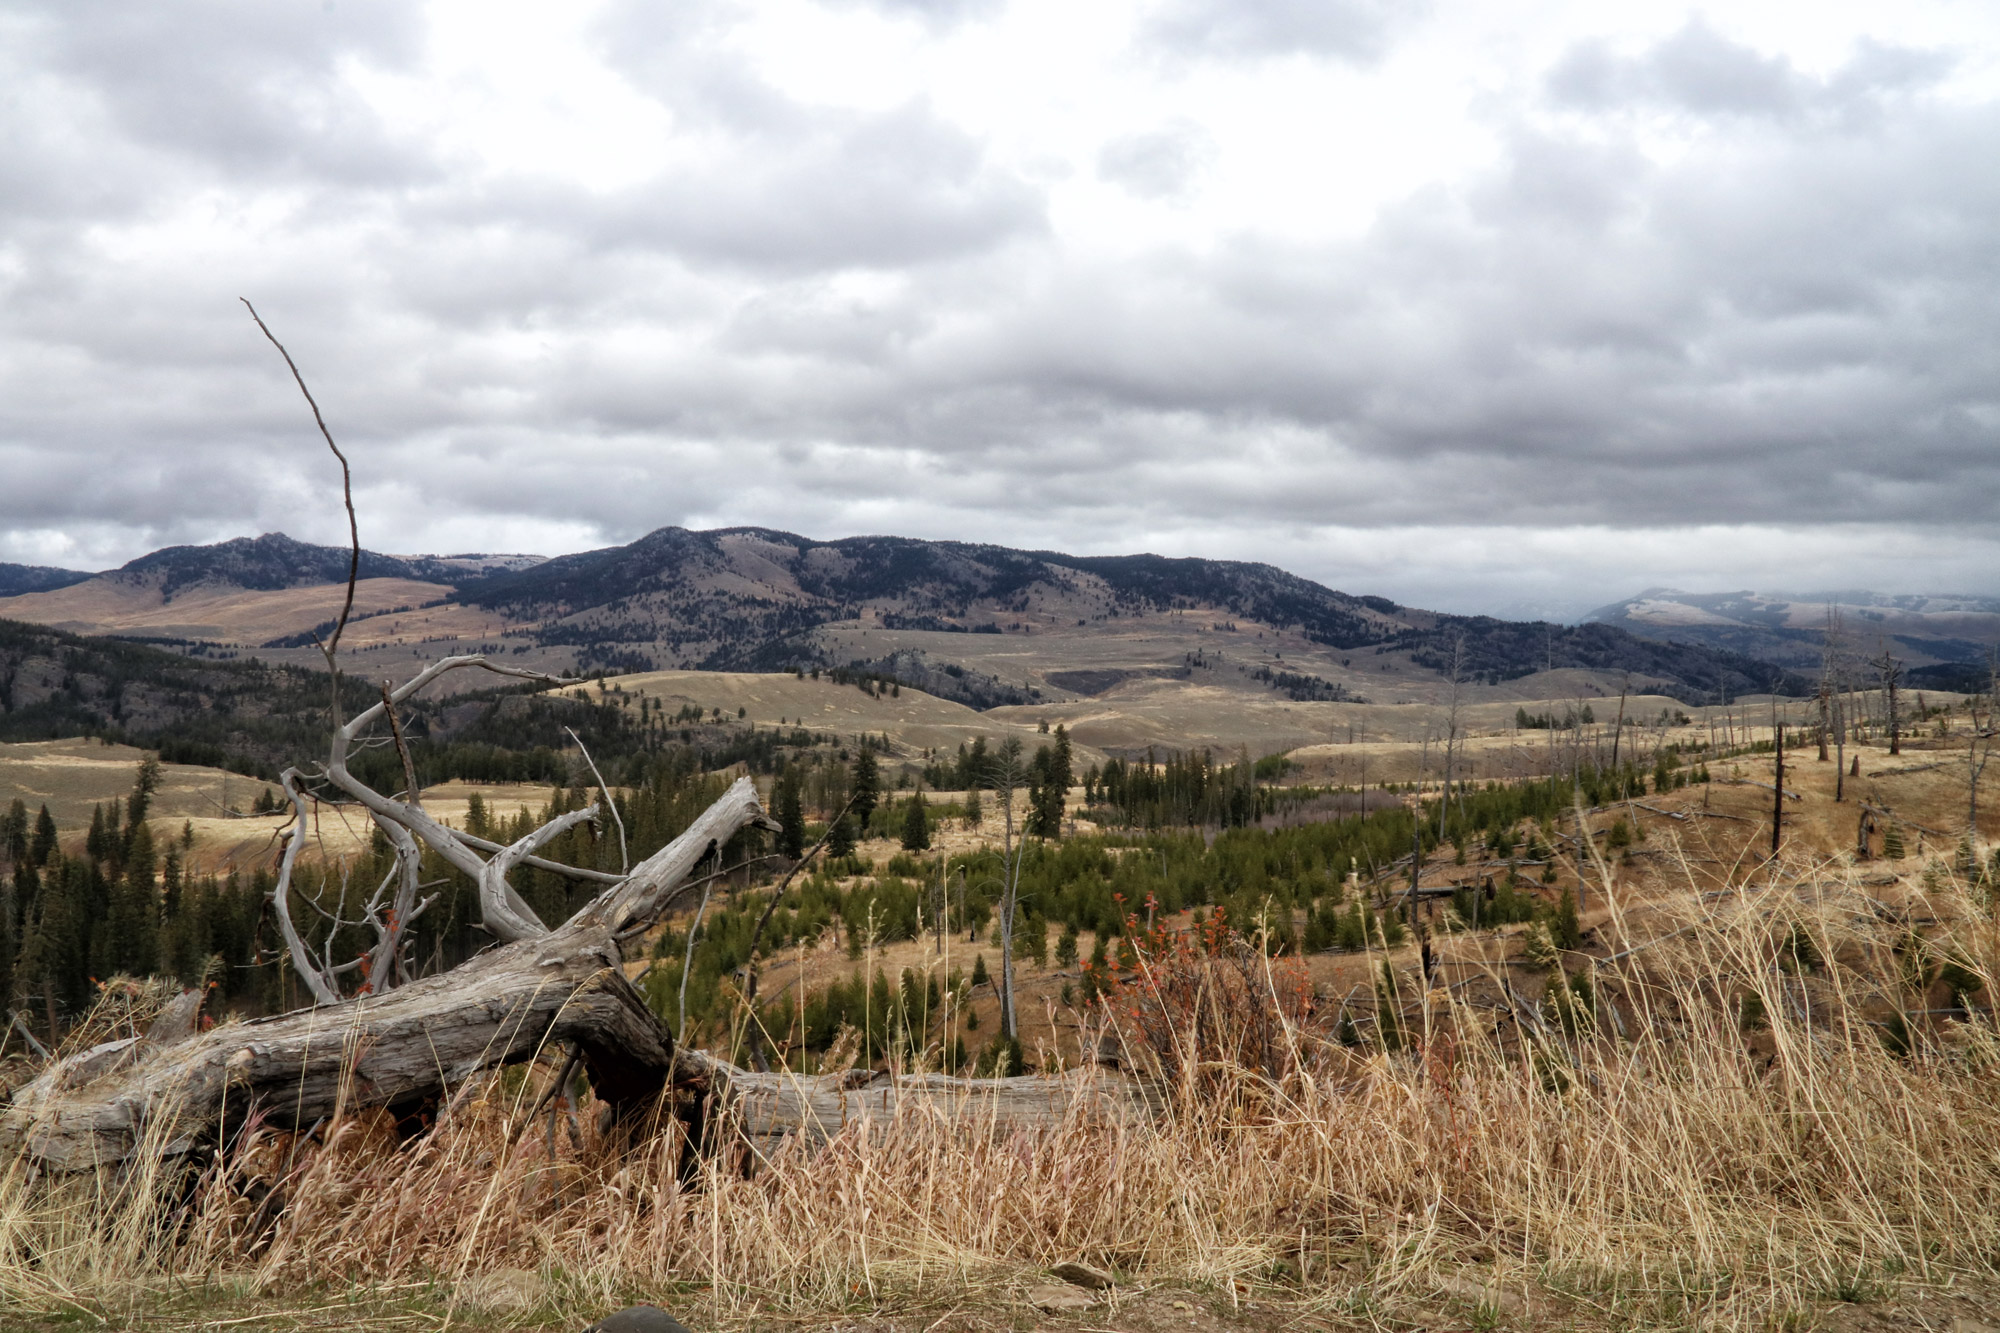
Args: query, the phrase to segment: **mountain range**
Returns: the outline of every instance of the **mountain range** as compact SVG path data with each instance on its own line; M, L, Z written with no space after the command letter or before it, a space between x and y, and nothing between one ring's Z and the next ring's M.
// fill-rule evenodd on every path
M1970 595L1885 595L1863 590L1841 590L1807 594L1739 592L1704 594L1655 587L1588 613L1584 622L1612 626L1655 640L1704 645L1751 656L1792 670L1816 675L1820 671L1830 628L1844 659L1877 659L1885 650L1906 666L1912 684L1959 690L1982 689L1993 653L2000 648L2000 599Z
M1804 692L1805 678L1730 643L1660 635L1652 622L1556 624L1437 613L1334 590L1266 564L1149 555L1087 556L893 536L824 541L757 527L696 531L667 526L626 545L547 559L523 555L394 556L365 552L343 653L353 670L388 676L444 652L480 649L548 670L619 672L678 668L744 671L823 667L880 675L976 706L1100 698L1176 680L1311 701L1429 702L1442 697L1454 679L1480 697L1536 699L1648 689L1694 703L1761 691ZM31 588L0 599L0 616L78 633L146 640L200 657L248 656L312 666L342 600L350 553L270 534L207 546L168 547L96 576L0 567L0 588Z

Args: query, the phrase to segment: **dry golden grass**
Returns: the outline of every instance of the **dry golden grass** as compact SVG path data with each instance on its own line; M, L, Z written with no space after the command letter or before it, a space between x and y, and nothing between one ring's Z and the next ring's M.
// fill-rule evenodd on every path
M1987 1018L1917 1017L1906 1051L1884 1041L1886 1014L1938 1007L1923 969L1946 961L1972 975L1990 1002L2000 947L1989 893L1934 865L1903 899L1881 904L1849 872L1828 864L1784 864L1734 890L1652 902L1643 928L1614 911L1607 933L1634 954L1593 965L1601 1018L1567 1031L1552 1012L1517 1027L1443 989L1409 1001L1410 1050L1351 1053L1307 1026L1291 1029L1288 1073L1200 1063L1156 1127L1126 1130L1073 1122L1005 1133L945 1106L907 1102L892 1122L852 1127L825 1147L792 1146L766 1161L728 1150L688 1165L672 1133L630 1149L599 1139L586 1112L575 1136L527 1119L547 1072L489 1078L427 1135L400 1147L378 1116L346 1117L309 1139L254 1131L189 1192L156 1156L134 1173L37 1182L17 1164L0 1179L0 1301L19 1311L82 1307L137 1318L192 1282L250 1302L310 1304L317 1283L428 1290L447 1307L464 1277L503 1267L534 1269L544 1286L537 1318L573 1320L633 1298L667 1299L732 1328L762 1321L1018 1307L1020 1287L1046 1266L1075 1257L1115 1268L1130 1288L1164 1286L1343 1323L1466 1321L1604 1326L1790 1327L1824 1304L1990 1281L2000 1257L2000 1045Z
M255 646L270 639L300 633L339 614L346 592L343 583L276 590L247 590L230 586L200 586L166 601L155 582L104 575L67 588L0 599L0 617L91 634L152 634ZM365 617L400 606L419 607L451 592L446 585L395 578L370 578L356 582L354 614ZM417 628L433 618L456 626L481 623L481 614L469 608L435 607L394 618L408 623L400 632L407 635L439 632L434 628ZM372 639L387 632L386 624L363 620ZM482 621L496 623L489 613Z

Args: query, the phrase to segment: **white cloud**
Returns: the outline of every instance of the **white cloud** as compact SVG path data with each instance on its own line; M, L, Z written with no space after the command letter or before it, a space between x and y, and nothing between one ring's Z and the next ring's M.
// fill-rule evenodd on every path
M1992 379L2000 201L2000 16L1954 4L1769 6L1704 16L1679 5L1147 3L1082 7L1045 0L702 0L686 5L340 4L290 9L214 0L181 5L17 6L0 17L0 407L0 558L104 566L158 545L274 529L334 538L329 470L289 382L233 298L249 294L295 350L358 465L369 543L379 549L577 549L672 523L755 523L826 536L877 530L1102 552L1132 549L1265 559L1347 587L1455 609L1583 608L1651 583L1991 588L2000 414Z

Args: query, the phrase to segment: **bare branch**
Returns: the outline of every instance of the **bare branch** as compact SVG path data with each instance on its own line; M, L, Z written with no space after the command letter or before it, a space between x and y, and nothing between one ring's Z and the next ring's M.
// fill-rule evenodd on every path
M329 1005L340 1003L338 991L324 974L310 963L310 953L298 934L289 912L289 889L298 854L304 842L309 820L306 799L294 782L299 773L293 768L288 768L279 774L279 782L295 809L295 823L284 835L284 849L278 875L271 891L271 900L279 927L295 969L317 1003Z
M765 813L753 783L747 778L740 778L681 835L633 868L625 882L600 895L572 917L569 926L597 925L618 936L630 925L655 921L689 888L685 881L694 866L743 827L750 825L778 832L780 827Z
M746 957L754 958L761 936L794 877L826 846L834 830L850 811L856 799L856 795L850 795L848 801L827 825L821 836L790 869L777 887L756 924L746 950Z
M506 875L521 859L556 836L579 824L596 819L598 807L594 805L560 815L494 855L478 873L479 894L484 925L491 933L510 941L548 934L547 928L531 910L517 909L521 901L505 880Z
M606 886L624 883L626 875L578 867L534 856L521 858L520 865L553 873L573 879L595 882ZM473 848L489 852L497 852L503 849L503 844L454 829L459 839Z
M350 566L344 605L330 637L321 646L334 679L334 696L337 708L339 674L334 660L339 640L351 615L357 582L360 549L356 513L352 497L351 472L348 461L334 440L319 408L289 352L277 339L246 298L239 298L266 337L281 354L310 408L320 432L341 466L343 474L343 495L350 528L351 549Z
M579 683L497 663L475 654L442 658L334 731L327 768L328 779L368 808L380 821L398 823L436 851L458 871L478 880L484 873L486 862L461 835L432 818L413 802L391 800L353 777L346 764L347 753L363 730L435 679L452 670L475 667L501 675L563 685ZM547 933L532 909L502 879L499 888L508 909L504 915L488 923L504 940ZM517 924L533 923L522 936L507 933Z
M390 684L386 680L380 683L384 709L390 724L395 747L401 759L405 777L405 798L413 805L421 805L421 790L417 782L412 757L406 743L395 706L391 698Z
M678 990L678 1017L675 1032L676 1040L685 1040L686 1022L687 987L697 940L711 896L714 876L705 878L701 900L693 921L690 925L687 939L684 962Z
M597 780L607 808L618 831L621 857L621 874L629 872L630 868L625 827L615 802L591 755L574 729L566 726L565 731L577 745L593 775Z

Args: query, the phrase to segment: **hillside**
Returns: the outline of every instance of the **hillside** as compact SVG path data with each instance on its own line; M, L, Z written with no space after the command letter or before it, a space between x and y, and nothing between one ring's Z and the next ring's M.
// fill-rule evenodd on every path
M1766 664L1726 649L1658 643L1609 626L1567 626L1437 614L1331 589L1265 564L1153 556L1085 557L962 543L873 536L826 542L764 529L686 530L666 527L624 547L577 554L463 585L456 597L526 627L518 635L539 648L572 648L580 665L628 669L767 670L797 665L848 666L882 672L977 706L1096 696L1129 680L1221 675L1269 693L1325 701L1435 693L1457 661L1460 680L1494 689L1520 682L1519 697L1541 697L1547 685L1526 678L1567 669L1598 673L1613 691L1624 674L1690 702L1750 692L1804 688Z
M372 677L401 675L444 652L481 650L549 671L630 673L661 670L768 671L809 666L889 679L977 709L1111 698L1191 682L1262 699L1310 703L1439 703L1454 677L1475 698L1526 700L1655 691L1692 705L1770 691L1802 693L1805 681L1726 644L1667 642L1608 623L1566 626L1434 613L1332 589L1266 564L1146 555L1086 556L884 536L821 541L768 529L661 529L628 545L544 560L525 556L400 557L364 553L354 619L343 642L349 668ZM348 553L272 534L208 547L172 547L69 586L0 598L0 615L80 633L150 640L210 658L254 652L274 662L311 668L340 603Z
M51 567L0 563L0 598L61 588L89 579L93 576L84 572Z
M1911 669L1910 683L1933 688L1978 689L1990 654L2000 646L2000 599L1963 595L1885 595L1856 589L1812 594L1738 592L1692 593L1666 588L1654 588L1590 612L1583 620L1658 641L1696 644L1740 654L1814 676L1820 671L1829 616L1834 617L1849 658L1877 658L1885 649Z
M86 638L47 628L0 620L0 744L85 737L157 750L166 762L222 768L268 780L287 764L308 764L326 749L329 701L325 671L256 660L206 660L120 640ZM492 688L494 677L465 675L459 693L430 692L403 707L404 726L421 780L568 781L571 726L606 766L633 760L660 748L659 728L644 730L615 697L595 699L534 691L533 687ZM742 734L736 726L719 721L685 728L682 741L702 764L718 766L745 759L767 764L776 738ZM363 746L352 761L357 772L386 789L397 787L394 752L377 746ZM343 705L351 714L376 699L376 683L349 675L343 682Z

